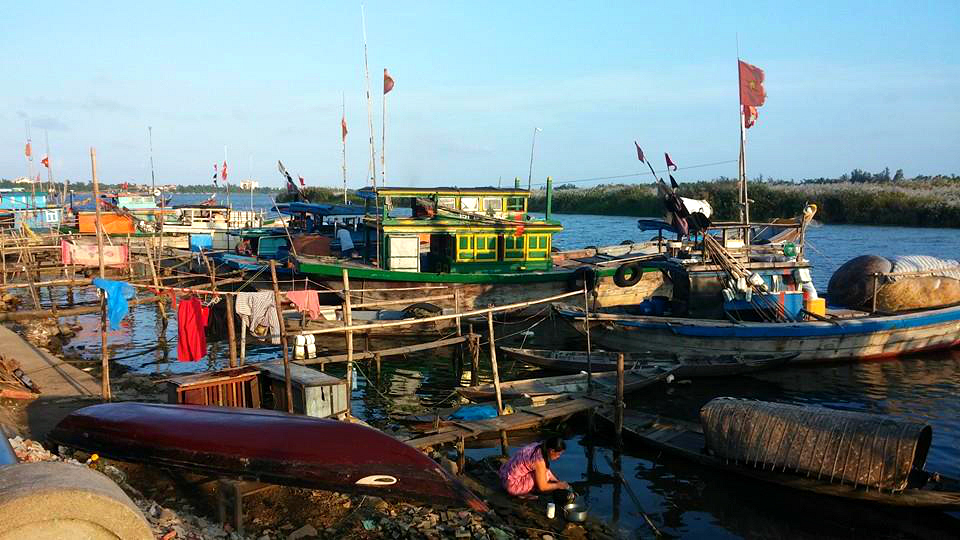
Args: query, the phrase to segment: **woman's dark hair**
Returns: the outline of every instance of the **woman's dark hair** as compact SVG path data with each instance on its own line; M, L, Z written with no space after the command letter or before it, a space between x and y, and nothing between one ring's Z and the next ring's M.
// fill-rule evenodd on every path
M564 440L561 438L556 436L552 436L541 443L541 452L546 466L549 468L550 462L549 451L559 452L563 452L566 448Z

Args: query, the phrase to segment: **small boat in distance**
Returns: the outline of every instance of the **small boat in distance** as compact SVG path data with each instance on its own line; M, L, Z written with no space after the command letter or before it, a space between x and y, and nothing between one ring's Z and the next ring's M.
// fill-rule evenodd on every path
M580 374L538 378L503 382L500 384L502 399L531 398L536 402L558 397L565 394L586 393L588 389L587 373ZM645 364L624 371L624 394L634 392L665 380L678 369L678 364L670 362ZM457 388L456 391L462 396L473 401L488 401L497 398L493 383L474 386ZM593 374L592 381L596 392L613 395L615 392L617 381L617 374L612 372Z
M58 444L124 461L144 462L163 467L307 488L388 496L399 496L484 511L487 506L461 483L423 453L377 430L358 424L258 409L119 402L89 406L72 412L54 428L49 437Z
M630 370L640 369L647 366L674 366L673 373L677 378L735 376L784 366L797 356L793 354L752 355L722 354L695 356L683 356L675 354L626 352L624 361L625 369ZM588 368L587 352L583 351L570 351L500 347L505 356L541 368L558 372L573 373L585 372ZM606 351L592 351L589 356L593 372L607 372L616 370L618 353Z

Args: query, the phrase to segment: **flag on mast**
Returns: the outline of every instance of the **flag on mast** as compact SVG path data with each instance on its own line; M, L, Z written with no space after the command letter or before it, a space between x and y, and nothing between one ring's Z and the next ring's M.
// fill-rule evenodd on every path
M387 68L384 68L383 95L385 95L391 91L394 87L395 83L393 78L388 74Z
M677 170L677 165L673 162L668 153L665 153L666 167L667 165L668 172L672 166L674 172Z
M45 153L43 157L41 160L41 164L45 167L49 169L49 156Z
M298 175L299 180L301 187L305 187L305 181L303 176L302 175Z
M218 180L219 174L218 165L216 162L214 165L214 172L215 170L213 177L212 177L214 185L218 187Z
M28 159L32 157L31 146L31 141L28 139L25 146L25 155Z
M225 182L227 182L227 178L228 174L227 169L227 163L225 160L222 165L221 172L221 179Z
M747 106L759 107L763 105L765 101L766 95L763 85L764 79L764 73L760 68L739 60L740 100L742 105Z
M643 161L641 162L645 161L645 157L643 152L638 143L635 140L635 145L638 157L638 160Z
M345 116L343 116L341 121L342 139L345 142L346 137L348 133L347 124L345 118Z
M755 123L758 118L758 112L757 107L748 105L743 105L744 127L748 129L752 127Z

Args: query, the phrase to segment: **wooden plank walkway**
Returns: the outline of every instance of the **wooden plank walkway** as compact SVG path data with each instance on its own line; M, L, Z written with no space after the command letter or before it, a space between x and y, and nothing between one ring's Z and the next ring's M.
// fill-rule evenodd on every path
M457 422L452 425L442 427L435 433L406 440L407 444L419 449L457 441L461 439L472 439L484 434L533 428L548 422L565 418L577 413L601 406L608 402L598 397L578 396L567 400L536 407L517 407L514 413L487 420Z

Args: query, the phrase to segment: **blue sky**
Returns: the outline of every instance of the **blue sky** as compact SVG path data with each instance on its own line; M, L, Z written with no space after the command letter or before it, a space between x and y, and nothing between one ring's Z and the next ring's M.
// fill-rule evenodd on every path
M388 185L488 185L528 175L532 129L538 127L534 183L551 174L557 182L641 172L632 145L636 139L659 169L666 150L681 167L734 160L737 154L737 35L741 58L766 70L768 98L748 141L748 175L786 178L837 176L852 169L903 168L907 175L960 172L960 12L959 2L808 2L802 3L704 2L674 6L636 2L369 2L365 3L379 170L382 69L388 67L397 84L388 97L387 152ZM210 181L213 163L227 155L233 181L252 175L264 185L281 185L276 159L315 186L341 183L340 118L341 94L346 100L348 177L352 188L366 184L369 155L359 2L173 2L141 6L131 2L7 4L0 28L4 82L0 89L0 178L24 175L25 116L31 120L35 154L43 154L44 130L48 131L56 176L89 180L89 147L96 147L102 181L149 181L147 126L152 126L158 182L199 183ZM681 181L736 175L736 163L680 170ZM648 176L621 181L650 181Z

